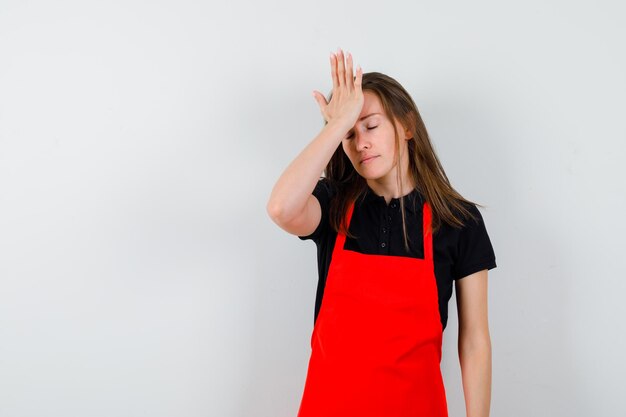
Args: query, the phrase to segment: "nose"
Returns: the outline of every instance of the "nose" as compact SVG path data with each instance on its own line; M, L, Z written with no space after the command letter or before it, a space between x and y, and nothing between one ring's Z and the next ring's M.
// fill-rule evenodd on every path
M355 146L357 151L361 151L365 149L369 149L370 145L369 140L365 135L361 133L355 132L354 135Z

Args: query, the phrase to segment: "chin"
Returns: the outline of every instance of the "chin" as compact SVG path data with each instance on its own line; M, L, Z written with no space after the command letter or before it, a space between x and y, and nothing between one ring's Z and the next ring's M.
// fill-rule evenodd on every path
M384 176L384 174L376 172L364 172L360 170L357 170L357 173L362 177L367 180L376 180Z
M360 164L358 169L353 163L353 167L358 174L362 177L368 180L376 180L383 177L388 174L393 167L371 166L367 166L361 167Z

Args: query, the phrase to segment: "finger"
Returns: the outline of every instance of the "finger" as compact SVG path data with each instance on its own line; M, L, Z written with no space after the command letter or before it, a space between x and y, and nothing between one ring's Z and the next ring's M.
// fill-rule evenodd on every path
M313 92L313 96L316 101L322 110L325 108L328 103L327 103L326 99L322 94L315 90Z
M346 81L347 85L347 86L350 91L354 91L353 72L353 61L352 56L350 52L349 53L348 51L347 56Z
M333 90L337 88L338 87L337 70L337 57L336 55L333 51L330 55L330 61L331 73L333 88Z
M339 85L341 87L346 85L345 72L344 57L343 52L339 47L337 56L338 62L337 69L337 73Z
M356 73L354 83L355 89L360 91L362 88L362 81L363 73L362 69L359 64L356 69Z

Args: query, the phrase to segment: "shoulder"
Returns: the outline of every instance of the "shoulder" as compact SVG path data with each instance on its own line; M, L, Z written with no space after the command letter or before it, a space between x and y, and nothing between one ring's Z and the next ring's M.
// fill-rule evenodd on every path
M465 201L460 201L461 206L471 215L467 216L458 209L452 208L454 215L458 217L463 221L463 225L460 229L464 229L468 227L472 227L477 224L483 222L483 217L477 205L473 203Z
M464 225L460 228L456 228L451 232L452 226L447 226L443 228L450 234L450 241L454 262L453 274L455 279L460 279L473 273L485 269L491 269L496 267L496 263L495 252L483 216L477 205L470 203L463 203L464 207L468 210L472 217L462 218Z

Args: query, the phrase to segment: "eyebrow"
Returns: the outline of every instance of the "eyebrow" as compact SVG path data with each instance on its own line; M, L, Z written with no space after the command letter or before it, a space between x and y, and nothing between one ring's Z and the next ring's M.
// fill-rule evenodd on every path
M359 121L363 120L369 117L375 115L380 114L382 113L378 113L374 112L376 113L371 113L359 119Z
M372 116L381 114L382 113L373 112L375 113L371 113L359 119L358 121L361 121ZM346 136L347 135L353 132L354 129L352 128L347 132Z

